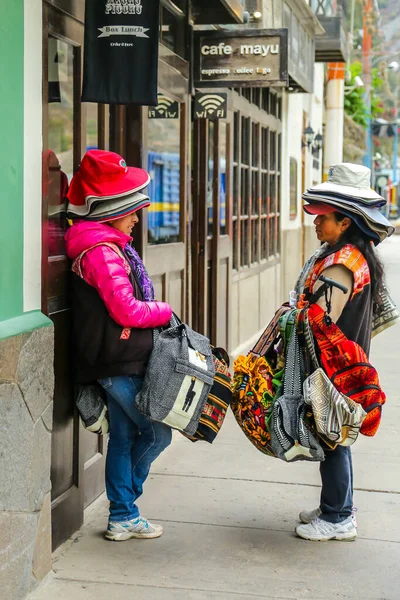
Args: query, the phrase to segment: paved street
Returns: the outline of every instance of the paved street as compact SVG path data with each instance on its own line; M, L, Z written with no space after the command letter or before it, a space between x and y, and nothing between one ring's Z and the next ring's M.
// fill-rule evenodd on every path
M69 542L57 552L54 564L54 575L32 596L30 600L107 600L178 600L233 599L244 600L256 598L302 600L377 599L400 600L400 448L399 425L400 417L399 366L396 358L400 329L398 325L373 340L372 362L378 369L388 398L380 431L374 439L360 438L354 448L355 484L355 505L358 509L359 538L353 543L312 543L295 538L293 531L299 510L318 506L319 482L317 465L304 463L289 465L264 456L251 446L230 415L215 445L192 444L177 433L172 447L156 462L140 505L143 515L164 525L164 535L158 540L132 540L122 543L108 543L102 538L107 518L106 497L101 497L87 512L85 525L73 542ZM382 254L387 266L389 284L396 301L400 306L400 235L383 244Z

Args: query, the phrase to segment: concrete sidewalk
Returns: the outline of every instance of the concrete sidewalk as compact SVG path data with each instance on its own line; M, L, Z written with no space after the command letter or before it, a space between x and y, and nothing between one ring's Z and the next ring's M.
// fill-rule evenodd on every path
M388 399L379 433L372 439L360 438L354 447L355 491L359 537L355 543L311 543L296 538L293 532L299 510L317 507L319 494L318 467L314 464L298 463L290 465L264 456L251 446L230 415L215 445L193 444L177 434L171 447L155 464L139 506L143 515L164 525L164 535L158 540L132 540L122 543L111 543L102 539L107 520L107 503L104 495L87 510L83 529L56 553L53 576L31 596L30 600L105 600L111 597L115 600L195 600L216 599L221 600L262 598L300 600L379 599L400 600L400 406L398 350L400 330L398 326L378 336L373 342L372 361L379 371ZM383 250L390 286L396 301L400 306L400 237L396 236L383 245Z

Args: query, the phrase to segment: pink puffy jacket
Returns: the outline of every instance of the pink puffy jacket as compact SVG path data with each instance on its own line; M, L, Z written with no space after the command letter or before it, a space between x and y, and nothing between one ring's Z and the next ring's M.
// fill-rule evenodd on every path
M83 256L81 265L85 281L96 289L104 303L111 317L122 327L133 328L151 328L165 325L170 321L172 314L172 308L165 302L141 302L133 296L133 288L120 256L111 248L107 246L97 246ZM132 240L129 236L108 225L93 222L77 221L68 231L65 237L68 256L73 260L85 250L103 242L114 243L122 249Z

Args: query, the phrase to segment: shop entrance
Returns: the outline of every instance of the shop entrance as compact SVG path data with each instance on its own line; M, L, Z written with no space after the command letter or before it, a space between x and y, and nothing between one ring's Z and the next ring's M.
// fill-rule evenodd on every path
M53 422L51 479L52 483L52 524L53 548L57 547L82 525L83 511L104 489L104 466L105 440L83 430L75 408L75 393L71 365L70 340L70 262L66 255L64 239L67 224L65 195L70 181L86 149L107 146L108 126L105 107L80 103L82 70L84 26L76 13L73 18L44 1L43 7L44 25L43 106L43 236L42 259L42 311L53 320L55 333L55 384Z
M214 345L229 348L229 293L232 268L231 264L230 211L230 145L231 127L229 122L219 120L215 121L200 119L194 122L193 174L192 264L193 268L192 304L193 328L208 336Z
M188 83L186 74L171 68L164 60L159 60L159 99L161 110L142 109L146 149L143 164L150 174L151 182L148 191L152 203L143 219L144 250L145 263L154 283L157 299L167 301L173 308L183 321L187 321L187 246L188 174ZM169 106L168 111L163 110L165 106ZM180 60L183 68L184 61Z

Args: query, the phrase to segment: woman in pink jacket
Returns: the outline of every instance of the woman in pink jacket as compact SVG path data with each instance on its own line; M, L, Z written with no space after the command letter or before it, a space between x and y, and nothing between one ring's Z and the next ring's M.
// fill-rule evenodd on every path
M144 170L128 167L122 157L114 153L91 149L83 158L79 169L72 180L68 195L68 212L74 223L66 234L67 254L72 259L73 321L73 350L76 378L79 383L98 381L106 391L110 425L106 469L106 487L110 505L110 513L106 539L121 541L131 538L156 538L162 534L162 527L149 522L139 514L136 501L141 494L152 463L171 442L171 429L163 424L150 421L135 408L135 398L140 390L152 347L153 328L168 324L172 315L171 307L165 303L155 301L153 285L140 257L132 246L132 230L139 221L137 211L150 204L149 198L139 192L149 184L149 176Z

